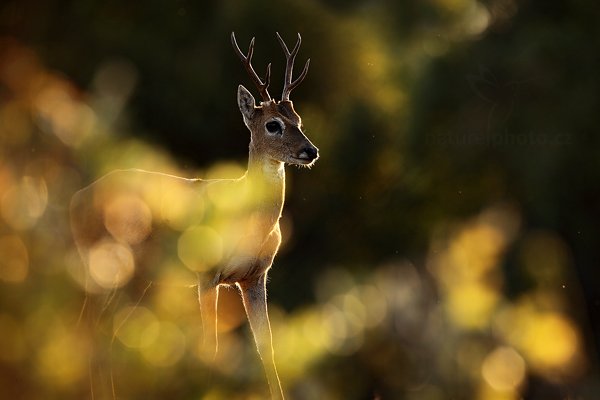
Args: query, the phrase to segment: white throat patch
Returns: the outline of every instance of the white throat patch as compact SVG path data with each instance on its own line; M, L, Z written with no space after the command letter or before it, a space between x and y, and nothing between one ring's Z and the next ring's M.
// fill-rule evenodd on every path
M280 179L284 177L285 167L284 168L284 163L280 163L276 166L270 163L263 163L262 169L266 177L271 177L276 179Z

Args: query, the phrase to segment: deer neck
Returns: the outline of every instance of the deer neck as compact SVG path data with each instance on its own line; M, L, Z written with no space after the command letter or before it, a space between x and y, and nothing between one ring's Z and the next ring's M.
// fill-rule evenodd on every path
M274 160L258 152L251 142L250 145L248 171L246 177L248 183L251 189L259 196L260 200L259 210L263 213L269 214L274 222L278 220L282 211L284 202L285 186L285 172L284 163L279 161Z

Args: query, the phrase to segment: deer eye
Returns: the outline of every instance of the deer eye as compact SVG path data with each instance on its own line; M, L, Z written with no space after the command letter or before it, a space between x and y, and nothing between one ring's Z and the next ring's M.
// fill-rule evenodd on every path
M276 133L280 133L281 135L282 129L281 125L279 122L275 121L270 121L265 125L268 132L271 133L275 134Z

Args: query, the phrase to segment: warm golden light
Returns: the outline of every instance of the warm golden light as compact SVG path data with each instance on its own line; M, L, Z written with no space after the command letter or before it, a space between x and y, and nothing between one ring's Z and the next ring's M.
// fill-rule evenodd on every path
M180 236L177 247L179 257L184 264L192 271L206 271L215 266L220 262L223 256L223 241L219 234L213 228L206 226L196 226L188 229Z
M23 102L13 101L0 107L0 121L3 121L0 125L0 138L5 146L19 146L25 144L30 140L33 127L27 106Z
M28 351L25 331L23 326L14 318L7 314L0 314L0 360L7 363L18 362L24 359Z
M141 243L150 234L152 227L152 214L147 204L137 196L133 195L119 195L106 204L104 210L104 222L107 229L113 236L117 240L131 245Z
M573 322L558 311L551 311L541 307L531 299L526 298L516 305L511 307L499 314L497 322L499 330L510 343L522 354L530 368L549 379L553 379L557 377L576 376L580 373L581 361L581 339Z
M184 335L176 324L164 321L158 324L158 334L155 338L152 345L141 349L142 354L149 363L156 366L167 367L172 365L179 361L185 352L186 346L186 340Z
M160 324L156 316L149 310L142 306L126 306L117 312L114 317L113 328L115 336L126 346L132 348L144 348L153 345L156 341L159 334Z
M366 308L365 328L375 328L381 323L382 323L387 314L388 308L388 304L383 292L373 285L366 285L361 288L361 299Z
M206 186L207 193L212 205L222 211L233 214L244 210L250 200L247 193L241 193L239 187L235 185L229 185L225 183ZM209 171L208 178L222 174L219 178L228 177L232 179L241 177L245 171L237 165L233 164L220 164Z
M526 365L523 359L513 348L507 347L500 347L489 353L485 359L481 368L481 372L486 382L494 389L500 391L509 391L516 390L524 380L526 371Z
M48 200L48 190L44 178L36 178L29 176L24 176L20 183L16 184L8 189L4 194L0 200L1 214L5 221L13 228L17 230L26 230L32 228L43 214L45 212Z
M488 286L480 282L469 282L450 289L448 293L447 305L449 315L455 323L459 326L467 328L483 328L488 324L494 308L498 303L500 299L500 295L497 289Z
M160 219L172 228L179 231L183 231L191 224L201 224L205 213L205 201L203 196L197 194L190 185L182 184L179 185L171 183L172 181L165 179L160 181L162 189L162 195L158 204L154 211L160 213Z
M28 249L20 238L16 235L5 235L0 237L0 280L5 282L14 283L19 283L24 281L28 275L29 265L29 260Z
M524 353L534 366L543 370L564 369L566 373L579 349L579 339L576 331L571 321L559 314L555 313L542 313L532 317L529 324L526 325L522 343Z
M44 335L44 343L40 348L36 355L36 362L37 372L43 380L54 386L63 387L68 387L83 377L86 373L89 353L87 343L81 338L72 332L67 330L59 324L57 326L53 326L51 330Z
M491 225L479 223L465 229L452 243L449 250L449 260L452 264L453 269L466 279L479 279L494 268L497 263L499 255L505 244L505 238L502 231Z
M112 241L107 240L101 242L89 250L89 271L91 276L97 284L106 289L118 288L126 284L133 275L135 267L133 254L128 246Z
M46 79L47 81L37 94L34 103L40 125L46 130L54 134L63 142L69 146L78 146L92 131L96 122L96 117L94 111L86 104L76 99L77 94L75 88L67 82L59 78L54 77Z
M597 98L588 62L575 74L565 74L575 55L589 62L595 55L581 31L591 16L577 1L568 7L517 6L517 0L432 0L423 2L289 2L289 27L298 26L304 42L296 62L312 59L308 76L294 99L305 132L319 149L320 159L312 170L287 166L270 174L287 174L285 208L280 220L283 241L267 280L268 306L275 361L286 399L521 400L561 395L566 400L598 397L594 291L594 214L584 211L597 199L584 184L598 172L590 168L590 118L581 118ZM257 400L269 398L269 385L237 286L219 286L217 354L212 354L199 304L215 297L198 289L242 263L254 267L274 242L254 233L272 225L273 181L267 180L251 188L229 184L246 172L245 148L250 139L235 101L235 88L240 82L257 95L231 51L221 28L242 19L238 37L246 42L256 34L255 66L262 79L267 63L273 61L270 94L279 97L284 61L274 35L250 29L252 3L244 7L192 7L190 2L156 2L150 14L140 8L105 5L92 15L81 4L49 9L31 19L17 0L0 5L0 25L8 21L8 35L38 38L30 48L12 36L0 36L0 379L0 398L96 399L181 398L212 400ZM85 43L68 32L72 17L87 14L95 39ZM581 101L550 115L551 93L576 94ZM153 16L165 17L172 28L145 35ZM281 17L276 6L253 11L271 21ZM267 139L285 141L291 130L286 117L284 131ZM287 43L295 31L280 31Z
M219 291L219 302L218 307L219 311L218 324L217 328L219 332L228 332L233 330L243 324L246 320L246 314L237 288L223 287Z
M502 299L502 277L498 270L498 263L508 244L514 235L518 221L518 217L512 209L506 207L496 206L483 211L480 215L456 230L455 234L449 237L445 248L434 256L432 266L446 296L445 306L450 317L457 326L470 329L482 329L489 325L495 309Z
M474 36L479 35L483 33L488 27L490 23L491 16L489 11L485 6L478 2L471 3L467 12L465 16L465 24L466 34Z

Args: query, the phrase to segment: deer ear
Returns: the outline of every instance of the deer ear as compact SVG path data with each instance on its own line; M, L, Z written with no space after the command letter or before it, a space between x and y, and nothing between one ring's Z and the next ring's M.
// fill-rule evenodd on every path
M238 103L239 108L245 120L250 120L254 116L255 110L256 105L255 100L251 93L242 85L239 85L237 97Z

